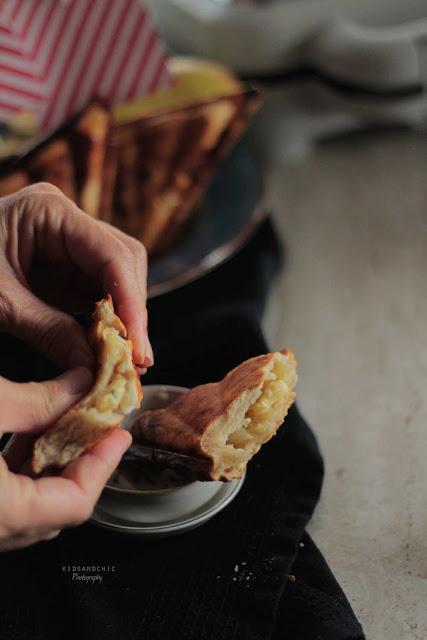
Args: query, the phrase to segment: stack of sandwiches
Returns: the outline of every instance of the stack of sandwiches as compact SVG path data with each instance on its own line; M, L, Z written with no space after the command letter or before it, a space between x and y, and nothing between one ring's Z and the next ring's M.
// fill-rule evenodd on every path
M0 165L0 197L34 182L47 181L57 186L90 216L109 222L143 241L150 256L167 250L182 232L193 213L219 163L243 133L251 116L260 104L257 90L246 88L223 66L192 59L175 58L169 62L173 83L171 87L144 98L109 109L103 102L94 101L59 129L21 154L2 161Z

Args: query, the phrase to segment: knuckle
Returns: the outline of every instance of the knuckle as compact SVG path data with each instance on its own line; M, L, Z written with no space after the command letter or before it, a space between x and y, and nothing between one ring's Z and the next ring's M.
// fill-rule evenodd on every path
M144 245L137 239L132 237L129 237L128 244L132 251L137 257L141 259L146 260L147 256L147 252Z
M59 188L55 187L51 190L37 190L32 196L31 200L32 200L31 204L36 205L39 210L43 210L47 213L48 220L50 215L54 215L54 219L50 222L54 222L59 211L66 209L67 211L67 216L72 215L77 208L71 200L65 196ZM30 206L28 211L33 211Z
M34 194L37 190L37 187L36 189L38 183L33 183L33 184L25 186L17 191L14 195L16 199L20 196L30 195Z
M43 389L45 389L44 394L47 404L48 402L50 407L52 399L60 395L62 391L60 383L55 379L51 380L47 381L43 384Z
M47 194L45 193L56 195L60 195L63 197L65 197L60 189L56 186L48 182L38 182L26 188L29 190L31 189L33 193L40 193Z
M0 282L0 328L4 328L10 333L16 335L19 327L22 322L25 315L25 309L22 303L22 287L17 277L13 274L8 266L5 266Z
M32 200L35 198L46 198L46 196L55 195L60 195L64 197L60 189L52 184L47 182L39 182L26 186L21 189L14 194L13 195L15 204L24 204L28 202L28 200Z
M43 383L43 384L32 382L27 383L29 392L27 395L27 400L29 404L29 413L31 414L31 418L37 423L44 423L48 421L52 412L52 397L55 397L55 391L59 391L59 388L55 390L55 381L51 381L48 383Z
M43 323L42 319L35 318L33 321L38 343L43 351L51 357L55 359L60 353L63 350L65 342L65 335L71 335L72 328L67 320L53 320Z
M44 207L47 213L53 213L56 217L57 210L63 208L70 202L64 194L58 189L55 193L51 192L47 193L39 192L35 195L40 202L40 205Z
M17 325L17 318L18 316L16 307L13 303L13 299L7 295L6 289L0 292L0 328L4 329L5 328L12 327Z
M74 211L74 207L71 202L58 188L51 185L53 189L43 190L36 189L30 192L26 188L19 192L15 201L16 206L19 211L19 215L27 219L37 219L40 225L44 222L54 225L58 223L58 212L67 209L67 216L71 216ZM44 185L49 183L39 183Z
M137 245L136 248L136 252L140 260L145 264L147 263L147 251L144 245L140 242L136 240Z
M130 247L123 243L119 243L121 244L121 259L125 264L130 265L134 262L134 255Z

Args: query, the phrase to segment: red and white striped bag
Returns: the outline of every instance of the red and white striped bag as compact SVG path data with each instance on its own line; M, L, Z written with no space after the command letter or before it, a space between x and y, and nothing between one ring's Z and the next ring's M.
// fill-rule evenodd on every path
M91 97L102 97L112 105L150 93L169 84L169 76L166 68L167 54L159 37L152 25L147 8L138 0L0 0L0 121L6 121L19 111L32 111L36 114L40 127L46 131L53 129L86 104Z

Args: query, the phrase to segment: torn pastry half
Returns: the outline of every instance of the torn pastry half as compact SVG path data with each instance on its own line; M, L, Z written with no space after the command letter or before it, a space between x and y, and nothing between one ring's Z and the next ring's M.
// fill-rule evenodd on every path
M226 481L239 478L244 474L248 462L277 432L295 398L294 387L297 381L296 360L291 350L285 349L280 352L269 353L247 360L231 371L220 382L198 386L181 395L166 408L142 412L130 429L137 442L192 456L209 461L200 479Z
M142 389L139 377L132 360L132 343L127 338L127 331L118 316L115 314L111 296L97 302L93 316L93 323L89 331L89 341L96 353L97 369L94 386L86 396L70 409L50 428L35 443L32 462L34 472L39 473L48 467L63 467L89 449L120 425L125 415L139 407L142 396Z

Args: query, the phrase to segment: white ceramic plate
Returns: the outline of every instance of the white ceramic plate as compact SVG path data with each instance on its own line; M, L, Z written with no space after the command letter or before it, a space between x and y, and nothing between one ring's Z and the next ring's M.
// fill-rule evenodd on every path
M117 531L128 533L134 533L150 537L159 537L181 533L201 525L225 508L237 495L244 482L243 479L224 483L219 481L205 482L193 482L183 485L164 489L140 488L125 489L110 480L102 493L93 513L91 521L96 524ZM168 385L146 385L144 389L144 395L141 407L128 416L123 423L123 428L130 428L133 421L142 411L166 406L178 396L185 392L187 388Z
M90 520L96 524L106 528L125 533L132 533L141 535L145 537L163 537L186 532L203 524L221 511L236 497L244 482L244 477L242 479L225 483L208 483L217 485L216 490L210 498L199 507L183 516L179 516L153 525L146 522L147 514L144 509L141 509L141 518L139 522L135 517L131 520L126 517L120 517L116 509L113 514L101 497Z

